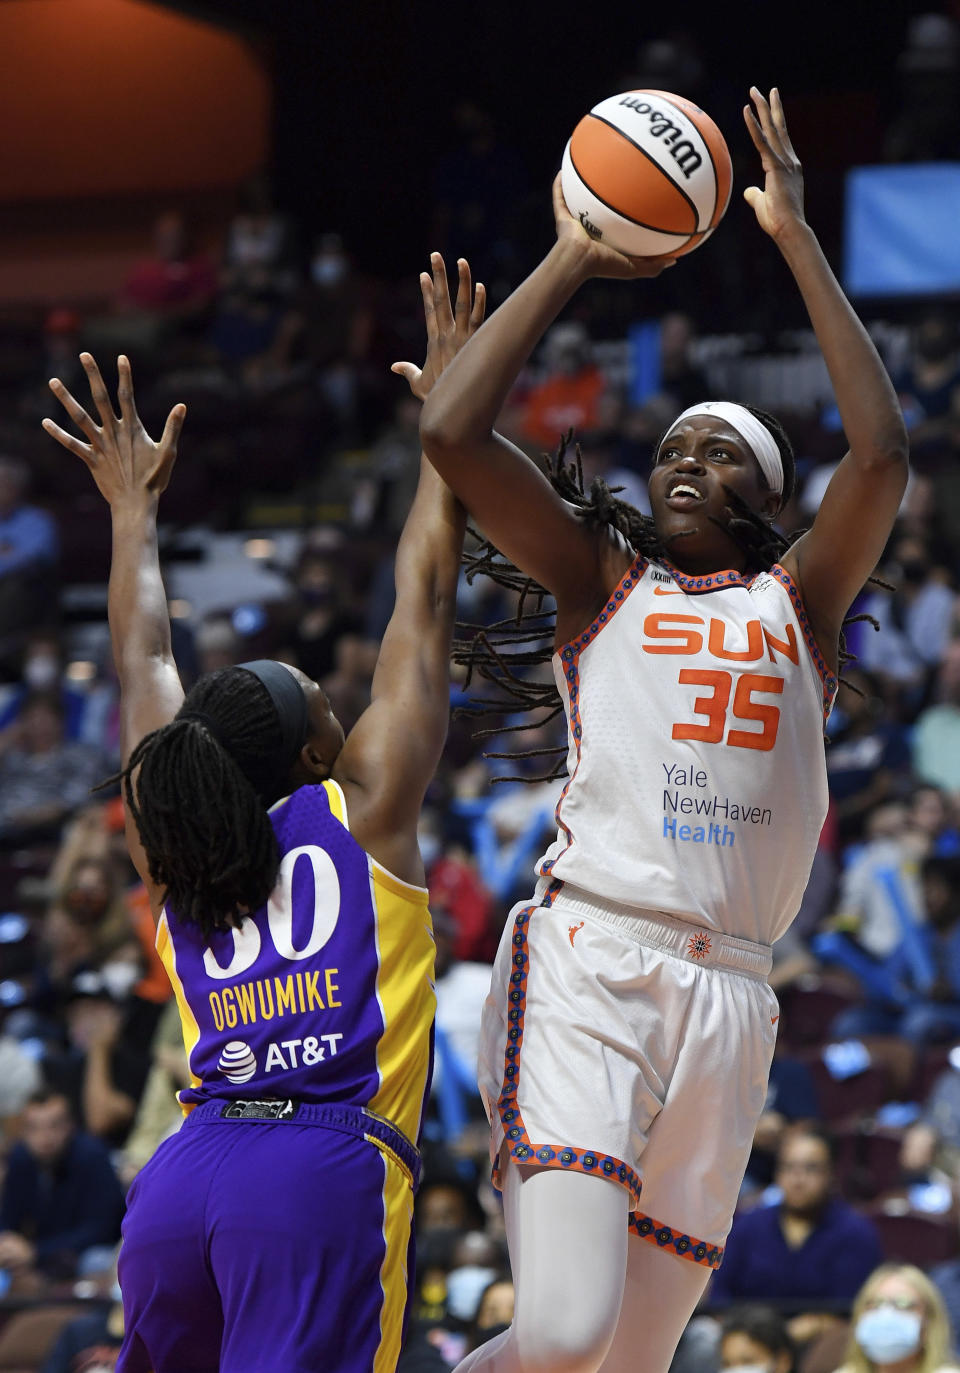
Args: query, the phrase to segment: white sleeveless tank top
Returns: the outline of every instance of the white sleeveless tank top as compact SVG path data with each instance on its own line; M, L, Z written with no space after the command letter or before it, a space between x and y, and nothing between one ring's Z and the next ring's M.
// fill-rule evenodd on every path
M538 872L610 902L663 911L720 932L767 945L783 934L799 908L828 804L823 728L838 685L813 637L797 586L780 565L752 577L729 571L693 578L639 556L592 625L554 656L553 666L569 725L569 778L557 808L558 837L538 864Z

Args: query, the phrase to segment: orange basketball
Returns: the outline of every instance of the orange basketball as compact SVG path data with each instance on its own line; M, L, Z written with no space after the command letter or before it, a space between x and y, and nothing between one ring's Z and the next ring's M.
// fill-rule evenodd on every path
M732 185L732 165L724 137L707 114L688 99L666 92L640 89L601 100L577 125L566 147L561 168L562 188L567 206L593 237L631 256L678 255L692 251L709 237L727 209Z

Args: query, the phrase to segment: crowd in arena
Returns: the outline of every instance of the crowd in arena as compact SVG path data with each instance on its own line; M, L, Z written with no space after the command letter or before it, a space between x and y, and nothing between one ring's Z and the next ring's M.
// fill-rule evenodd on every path
M360 271L333 230L308 247L258 178L216 246L193 242L187 218L173 208L158 221L150 250L100 311L81 315L68 302L31 321L0 322L0 1257L0 1367L38 1366L51 1373L112 1366L122 1337L115 1263L126 1188L181 1117L174 1093L189 1080L175 998L155 950L151 910L126 854L119 789L118 695L103 615L110 539L80 469L40 431L48 375L76 385L79 349L131 355L145 418L188 404L181 461L161 508L174 645L184 683L222 665L268 656L292 662L324 686L346 731L365 708L378 645L392 607L392 553L418 476L418 405L388 366L423 349L415 272L398 284ZM750 1366L802 1373L882 1366L904 1329L849 1343L870 1312L891 1307L924 1330L913 1368L934 1371L960 1352L960 309L921 304L875 326L910 429L912 474L895 532L846 632L850 660L826 734L831 806L799 918L773 951L782 1022L770 1087L727 1252L674 1359L677 1373ZM447 749L425 805L420 833L437 944L436 1070L424 1141L425 1179L417 1199L417 1287L403 1369L444 1370L512 1320L513 1293L474 1069L480 1012L499 935L511 904L528 893L534 861L554 834L565 735L561 715L514 713L458 670ZM797 450L801 483L780 524L788 534L808 524L844 447L834 411L811 380L804 350L781 351L773 318L766 320L767 373L681 298L630 327L605 288L588 293L551 333L512 397L501 427L534 457L575 430L586 482L599 475L642 509L655 438L679 410L740 378L765 376ZM479 576L461 581L463 640L518 614L517 597ZM252 576L239 599L190 575L238 536ZM465 224L463 167L452 162L440 187L438 225L456 252L455 226ZM477 268L511 284L521 252L483 239ZM481 161L492 130L482 110L461 111L465 145ZM522 169L501 166L500 175L520 195ZM38 1362L8 1362L18 1339ZM512 672L532 675L520 646Z

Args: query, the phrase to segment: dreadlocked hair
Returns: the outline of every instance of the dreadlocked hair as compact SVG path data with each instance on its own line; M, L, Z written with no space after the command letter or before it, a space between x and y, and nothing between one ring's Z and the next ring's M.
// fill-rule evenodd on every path
M282 794L284 779L277 776L276 758L282 742L277 712L265 687L252 672L229 666L202 677L189 692L178 715L170 723L146 735L134 749L124 770L110 781L122 781L127 806L137 828L153 881L164 889L164 899L181 919L196 924L205 935L239 925L244 915L259 908L271 895L279 870L279 849L266 809Z
M458 622L464 635L453 642L453 661L466 669L465 691L477 677L492 684L500 695L475 699L454 713L473 718L519 712L537 712L538 717L516 724L475 731L477 739L535 728L558 717L564 709L553 680L528 676L530 670L551 662L556 611L543 609L550 593L505 558L493 544L471 529L478 546L463 555L467 583L482 574L519 597L515 615L488 626ZM669 558L653 519L617 497L618 488L611 488L600 478L593 479L588 496L585 492L581 452L571 429L562 437L555 455L542 455L543 469L554 490L570 505L589 528L610 527L622 535L636 553L654 562ZM786 537L727 486L730 514L726 521L714 520L746 554L748 572L768 571L806 530ZM793 447L779 419L760 408L744 407L768 429L779 449L783 473L781 508L792 498L797 478ZM484 755L495 758L554 757L552 769L541 776L494 777L491 781L551 781L566 774L566 746ZM840 671L854 659L841 628L839 643ZM880 629L874 617L860 614L844 618L843 625L866 621ZM856 693L859 689L840 674L839 681ZM669 428L659 437L653 452L658 454ZM870 576L868 582L891 590L887 583Z

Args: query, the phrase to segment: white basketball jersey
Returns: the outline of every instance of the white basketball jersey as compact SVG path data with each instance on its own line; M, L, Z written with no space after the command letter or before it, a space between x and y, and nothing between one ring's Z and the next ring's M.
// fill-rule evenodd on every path
M638 557L592 626L554 656L554 670L569 722L569 779L557 808L558 836L538 865L539 872L609 901L666 912L740 938L769 945L786 930L799 908L828 804L823 728L837 685L811 633L798 589L781 566L752 577L729 571L693 578Z

